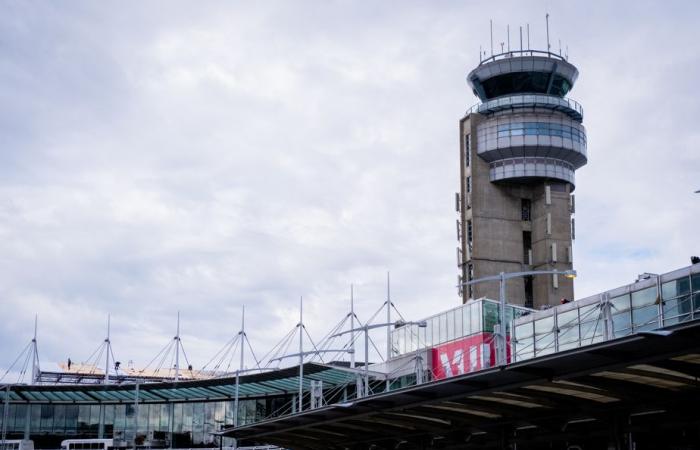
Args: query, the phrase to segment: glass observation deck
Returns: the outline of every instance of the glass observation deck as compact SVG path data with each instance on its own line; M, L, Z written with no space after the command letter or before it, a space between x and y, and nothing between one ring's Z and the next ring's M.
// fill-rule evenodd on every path
M578 70L567 59L553 53L530 50L511 51L482 60L479 65L468 75L467 80L476 96L485 101L506 95L521 94L546 94L559 97L565 97L573 86L578 76Z

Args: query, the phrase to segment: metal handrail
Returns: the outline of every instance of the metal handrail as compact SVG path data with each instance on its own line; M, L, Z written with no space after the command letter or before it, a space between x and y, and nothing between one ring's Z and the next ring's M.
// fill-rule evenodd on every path
M566 108L576 113L583 120L583 109L582 105L573 99L543 94L532 94L516 94L499 97L482 103L478 103L472 106L466 111L465 115L486 112L503 108L532 107L561 107Z
M531 50L512 50L510 51L490 56L480 61L480 65L490 62L496 61L502 59L511 58L517 56L545 56L549 58L552 58L567 62L568 62L568 58L551 51Z

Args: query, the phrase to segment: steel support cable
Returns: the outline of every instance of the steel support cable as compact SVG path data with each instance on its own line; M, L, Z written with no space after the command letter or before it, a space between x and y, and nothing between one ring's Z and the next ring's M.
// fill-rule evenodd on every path
M257 368L262 371L261 364L261 360L258 360L252 347L249 340L246 335L244 335L244 339L245 343L247 343L254 360L256 363Z
M289 349L294 341L293 337L295 336L293 334L292 336L288 341L286 344L286 346L284 349L277 357L280 358L288 354Z
M26 352L26 355L22 367L19 373L19 383L23 382L26 371L27 370L30 358L31 358L32 352L31 350L30 350Z
M385 358L384 358L379 350L372 339L368 333L368 340L372 345L373 349L374 348L378 355L381 360L381 361L385 361Z
M114 366L114 372L117 376L118 374L117 358L116 360L111 344L109 347L109 351L111 355Z
M362 333L359 331L353 331L350 333L350 337L347 343L341 348L344 350L356 343L356 342L360 337ZM353 313L354 318L361 324L362 322L357 315ZM337 359L343 352L339 352L335 354L333 359Z
M158 373L163 366L167 358L171 353L173 345L174 347L175 340L173 339L174 340L170 340L158 363L157 364L156 369L153 373ZM171 358L171 363L174 358L175 357L174 352Z
M191 365L188 359L183 345L181 340L178 340L180 347L182 350L183 355L188 368L189 373L190 371L190 376L193 376L193 372L191 368L190 370Z
M156 373L158 373L163 366L168 356L171 358L167 366L167 376L170 377L174 366L173 362L175 361L177 349L177 342L174 338L168 348L167 353L165 353L161 361L157 367Z
M319 344L320 348L322 348L323 350L325 344L328 344L328 340L332 341L335 339L331 337L337 332L337 330L341 328L350 316L350 313L349 313L339 322L320 340Z
M104 342L103 342L91 353L85 361L88 363L93 360L94 356L101 350L104 344Z
M99 352L95 358L93 364L93 362L89 360L88 363L92 366L89 373L94 374L97 368L97 365L98 361L101 361L102 355L104 352L106 344L106 342L103 342L101 346L99 348Z
M368 325L372 323L372 322L376 317L384 308L384 304L382 304L379 308L370 318L365 324L366 325Z
M316 353L319 357L322 363L324 363L323 357L322 356L305 326L303 325L302 324L302 329L306 334L306 335L311 343ZM304 358L302 354L302 362Z
M213 369L214 371L219 368L226 358L227 357L232 346L235 346L240 336L240 332L236 336L227 341L221 349L217 351L214 355L202 368L200 372L205 370L216 358L220 356L218 360Z
M170 340L165 346L165 347L160 350L156 355L140 372L144 372L147 368L149 368L154 361L160 357L162 353L168 349L172 344L172 340Z
M267 358L280 347L286 340L290 338L291 335L296 331L296 327L294 327L274 346L261 358L261 361L265 361L266 357ZM277 352L273 356L277 357ZM269 359L268 361L268 366L269 364Z
M278 344L273 348L274 352L272 355L272 350L268 352L269 358L267 362L265 367L268 368L273 361L280 359L280 355L285 355L292 342L298 328L298 324L287 333L287 334L282 341L278 342Z
M230 354L231 355L229 359L228 358L228 363L225 370L225 373L229 373L231 366L233 363L234 358L240 345L241 349L243 345L242 338L236 340L235 344L232 346ZM220 365L216 365L215 370L217 370L220 366Z
M236 337L230 339L225 343L223 347L218 350L212 357L209 361L202 366L202 370L206 369L220 354L223 356L219 359L214 367L215 368L220 364L222 360L228 353L228 351L233 341L237 339L238 335L234 336Z
M332 344L340 337L335 335L345 326L345 324L351 316L351 314L347 314L342 321L339 322L328 334L321 346L322 350L328 350L332 348ZM346 347L341 347L344 349Z

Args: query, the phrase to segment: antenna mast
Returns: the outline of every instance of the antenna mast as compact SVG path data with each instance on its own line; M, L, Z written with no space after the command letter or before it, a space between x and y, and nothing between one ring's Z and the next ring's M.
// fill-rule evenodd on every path
M509 25L507 25L507 49L509 53L510 51L510 38Z
M299 377L298 410L299 414L303 409L303 362L304 362L303 345L303 297L300 297L300 319L298 327L299 329Z
M31 376L30 385L34 384L37 377L37 368L39 364L38 358L37 337L37 331L38 315L35 315L34 334L32 341L32 369Z
M548 55L550 52L550 48L551 48L550 44L549 29L549 13L546 13L546 29L547 45L547 49Z
M350 290L350 319L351 341L351 348L352 352L350 354L350 367L355 369L355 345L354 332L352 331L355 327L354 322L355 315L354 310L354 287L351 283Z
M175 371L175 382L179 382L179 359L180 337L180 313L178 310L177 315L177 326L176 335L174 339L175 341L176 348Z
M105 341L106 353L105 367L105 371L104 384L109 384L109 361L111 345L110 340L110 316L108 313L107 322L107 333Z
M244 361L244 345L246 337L245 332L245 304L242 308L241 330L239 333L240 357L239 369L236 372L235 392L234 405L234 412L233 423L234 427L238 426L238 416L239 394L240 378L240 374L243 369Z
M391 356L391 326L390 328L391 320L391 308L392 304L390 294L390 272L387 272L387 306L386 310L387 332L387 354L386 361L388 362Z
M490 23L490 39L491 53L492 58L493 56L493 21L491 18Z

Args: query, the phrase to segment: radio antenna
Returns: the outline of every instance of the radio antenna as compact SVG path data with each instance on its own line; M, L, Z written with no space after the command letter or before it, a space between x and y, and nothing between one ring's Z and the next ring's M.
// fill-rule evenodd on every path
M523 48L523 41L522 26L519 27L520 41L520 50L522 54Z
M490 19L490 38L491 52L491 56L493 56L493 21L494 20Z
M549 29L549 13L546 13L546 29L547 45L547 49L548 55L550 52L550 48L551 48L550 44Z
M507 49L509 53L510 51L510 38L509 25L507 25Z
M527 49L530 50L530 30L529 23L527 23Z

